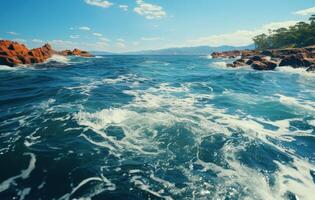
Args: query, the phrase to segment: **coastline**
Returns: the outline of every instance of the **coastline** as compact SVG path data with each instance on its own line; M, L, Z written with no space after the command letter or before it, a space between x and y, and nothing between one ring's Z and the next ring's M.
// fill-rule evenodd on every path
M89 52L78 49L58 51L54 50L50 44L46 44L41 47L32 49L28 49L24 44L17 42L9 40L0 40L0 65L5 65L10 67L14 67L20 65L27 65L43 63L50 59L53 55L68 56L92 57L95 56L89 53Z
M315 72L315 45L307 47L301 48L296 48L274 49L261 51L255 50L232 51L222 52L215 52L211 54L212 58L237 58L233 63L228 63L225 67L231 67L235 68L247 66L251 66L253 69L262 71L263 70L273 70L278 67L289 66L295 68L304 68L308 72Z

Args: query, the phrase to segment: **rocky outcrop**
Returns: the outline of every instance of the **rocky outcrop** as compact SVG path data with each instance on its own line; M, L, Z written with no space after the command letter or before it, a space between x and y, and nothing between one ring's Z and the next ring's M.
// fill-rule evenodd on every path
M310 58L309 59L308 54L295 54L293 55L289 55L284 57L280 63L279 66L291 66L295 68L302 67L308 67L315 63L315 59L314 58Z
M278 64L274 61L264 60L262 61L254 61L251 65L251 66L253 69L262 71L263 70L274 70L277 66Z
M219 52L214 52L211 54L212 58L235 58L239 56L241 56L241 51L238 51L237 50L233 51Z
M75 50L70 51L72 50L65 50L60 52L56 52L57 54L65 56L74 56L89 57L94 57L94 56L90 54L86 51L84 51L77 49L73 49Z
M59 54L61 55L68 56L72 55L86 57L93 57L92 55L85 51L79 50L80 49L75 49L72 51L68 50L60 52L59 52L54 51L50 44L46 44L39 48L35 48L30 50L23 44L16 42L8 40L0 40L0 65L5 65L13 67L14 66L23 64L30 65L28 64L42 63L44 62L55 54Z
M43 62L52 56L54 52L52 48L49 44L45 44L43 47L30 50L23 44L20 44L20 43L7 40L0 40L0 64L2 65L13 66L21 64L28 64L41 63Z
M239 59L230 64L227 64L228 67L235 67L250 66L256 70L274 70L278 66L291 66L295 68L301 67L308 68L307 71L313 71L315 64L315 45L310 47L302 48L294 48L280 49L261 51L256 51L254 50L250 51L248 50L240 51L241 59ZM217 57L222 56L222 58L226 58L226 55L230 55L232 52L222 52L220 53L212 53Z

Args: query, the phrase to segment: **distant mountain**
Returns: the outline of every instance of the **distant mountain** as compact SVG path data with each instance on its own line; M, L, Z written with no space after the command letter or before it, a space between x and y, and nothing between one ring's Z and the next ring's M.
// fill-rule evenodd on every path
M132 52L117 53L107 52L96 51L92 52L91 53L95 55L207 55L212 53L213 52L217 52L228 51L237 50L254 49L254 44L250 44L252 45L244 46L236 46L238 47L232 46L226 46L228 45L216 47L207 46L187 47L169 48L165 49L153 50L148 50Z
M108 52L104 51L91 51L90 53L94 55L119 55L119 53Z
M223 46L215 47L207 46L187 47L171 48L156 50L149 50L133 52L122 53L122 54L127 55L207 55L213 52L219 52L226 51L237 50L254 49L254 44L250 44L252 45L235 47L233 46Z

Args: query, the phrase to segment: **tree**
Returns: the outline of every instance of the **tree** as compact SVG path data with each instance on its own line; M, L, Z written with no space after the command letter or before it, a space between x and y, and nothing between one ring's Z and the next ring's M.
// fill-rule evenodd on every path
M293 26L292 26L288 28L281 28L274 30L269 30L269 34L262 34L258 35L253 38L254 44L255 42L256 49L260 50L271 49L281 48L296 47L303 47L313 45L315 45L315 15L312 15L309 20L310 20L310 23L303 22L299 22Z

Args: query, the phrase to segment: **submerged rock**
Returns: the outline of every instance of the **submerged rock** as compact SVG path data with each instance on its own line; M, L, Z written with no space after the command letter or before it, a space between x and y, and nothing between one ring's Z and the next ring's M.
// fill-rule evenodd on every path
M315 73L315 65L313 65L309 67L305 70L308 72L312 72Z

